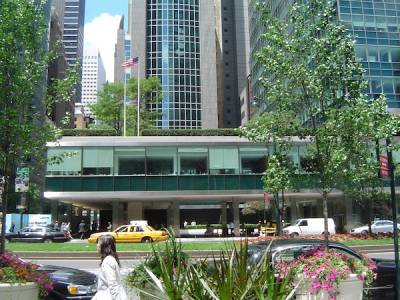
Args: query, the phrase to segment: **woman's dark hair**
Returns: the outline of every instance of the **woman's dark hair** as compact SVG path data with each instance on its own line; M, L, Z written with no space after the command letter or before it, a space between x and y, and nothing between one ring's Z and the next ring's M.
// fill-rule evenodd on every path
M98 243L100 248L101 260L101 264L105 258L110 255L114 257L118 264L119 266L120 264L118 256L118 255L116 251L115 240L113 236L108 234L106 235L101 235L98 240Z

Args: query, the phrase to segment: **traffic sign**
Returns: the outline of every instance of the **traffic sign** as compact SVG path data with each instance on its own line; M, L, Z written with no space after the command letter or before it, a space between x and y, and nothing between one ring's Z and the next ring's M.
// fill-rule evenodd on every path
M388 157L385 155L381 155L383 154L379 155L380 169L380 173L381 177L388 177L390 176L389 171L389 166Z

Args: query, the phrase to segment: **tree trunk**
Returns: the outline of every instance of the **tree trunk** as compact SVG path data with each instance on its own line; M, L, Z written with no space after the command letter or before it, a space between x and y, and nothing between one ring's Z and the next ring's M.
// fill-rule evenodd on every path
M368 209L367 213L368 229L370 236L372 233L372 202L371 197L368 197L367 202L367 209Z
M324 237L326 249L328 249L329 236L328 225L328 209L327 198L328 194L327 191L324 190L322 194L323 200L323 208L324 226Z

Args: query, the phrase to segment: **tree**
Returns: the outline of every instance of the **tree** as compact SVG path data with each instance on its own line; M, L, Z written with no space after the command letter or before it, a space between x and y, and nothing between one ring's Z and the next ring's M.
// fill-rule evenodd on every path
M59 90L55 95L56 90L52 90L52 96L46 96L46 71L53 54L47 50L47 24L45 16L46 1L3 0L0 6L0 130L0 173L4 178L4 191L2 195L2 217L1 244L0 252L4 251L5 222L8 205L8 201L14 193L12 182L16 167L24 163L32 167L31 172L40 174L45 160L46 142L55 140L60 132L50 123L45 120L47 106L52 107L51 97L58 99L57 93L65 95L65 90Z
M101 124L94 127L102 126L115 129L120 136L123 132L124 114L124 87L122 83L107 83L103 85L103 90L98 94L99 98L98 102L90 106L92 111ZM150 129L155 127L155 120L159 115L159 113L151 110L151 105L159 102L161 98L161 86L158 77L148 77L150 78L140 80L140 132L144 129ZM136 135L137 131L137 78L131 78L127 85L127 98L131 101L127 102L127 135Z
M279 122L279 126L268 126L261 131L262 126L247 125L244 135L253 140L258 136L274 136L282 138L293 135L308 136L310 141L308 150L311 160L315 162L312 172L318 175L323 204L323 215L325 219L325 240L328 241L328 207L327 202L329 193L335 188L339 188L344 178L351 181L370 163L370 142L391 136L397 131L399 124L397 119L386 112L386 102L384 97L368 101L364 93L367 86L363 76L363 71L355 56L354 43L347 33L345 27L339 23L336 8L336 2L325 0L312 0L294 4L288 16L288 22L278 18L269 12L266 6L259 5L265 30L261 37L265 45L256 56L256 60L263 66L263 74L260 80L265 89L265 98L266 106ZM278 168L267 172L281 172ZM286 115L292 116L289 120Z

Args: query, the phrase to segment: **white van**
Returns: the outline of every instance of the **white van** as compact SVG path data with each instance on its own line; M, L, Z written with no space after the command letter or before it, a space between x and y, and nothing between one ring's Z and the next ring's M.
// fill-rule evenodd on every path
M283 228L283 234L296 235L320 234L324 234L324 218L307 218L303 219L298 219L293 225ZM328 231L331 235L336 233L334 221L332 218L328 218Z

